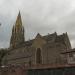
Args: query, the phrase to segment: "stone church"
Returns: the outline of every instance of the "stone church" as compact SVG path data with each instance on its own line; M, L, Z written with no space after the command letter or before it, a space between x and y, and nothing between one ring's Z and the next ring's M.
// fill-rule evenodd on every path
M27 41L25 41L24 34L24 28L22 24L22 21L20 11L19 13L16 20L15 24L12 29L12 34L10 40L10 46L8 50L8 52L4 58L2 63L5 65L15 64L14 65L18 64L16 65L21 64L54 64L58 63L56 64L61 63L59 64L67 63L66 59L65 58L61 53L63 52L71 49L71 46L67 33L63 33L62 35L57 35L57 33L55 32L51 34L45 35L47 36L42 36L42 35L38 33L34 39Z

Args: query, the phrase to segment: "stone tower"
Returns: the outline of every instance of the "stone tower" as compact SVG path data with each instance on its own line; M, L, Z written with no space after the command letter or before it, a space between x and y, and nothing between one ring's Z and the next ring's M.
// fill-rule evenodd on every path
M10 47L13 48L20 46L23 42L24 44L24 27L22 25L21 15L19 11L19 14L18 14L16 22L14 26L13 26L11 39L10 42Z

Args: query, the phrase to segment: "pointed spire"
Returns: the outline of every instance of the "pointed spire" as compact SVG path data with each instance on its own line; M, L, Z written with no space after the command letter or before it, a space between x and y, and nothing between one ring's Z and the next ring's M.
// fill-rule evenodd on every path
M19 13L17 17L16 24L14 25L18 26L21 26L22 25L22 21L20 11L19 12Z
M22 21L20 11L19 11L15 25L13 26L11 39L10 42L10 46L12 47L16 47L23 43L24 43L24 27L22 25Z
M20 10L17 18L18 20L20 18L21 20L21 17Z
M19 16L21 16L20 11L19 9L18 17Z

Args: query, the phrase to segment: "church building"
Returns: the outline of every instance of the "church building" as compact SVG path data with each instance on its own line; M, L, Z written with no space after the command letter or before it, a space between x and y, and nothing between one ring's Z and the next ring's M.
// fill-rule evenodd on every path
M69 40L68 35L67 33L63 33L62 35L57 35L57 34L55 31L54 33L43 36L42 35L38 33L34 39L27 41L25 40L24 33L24 28L22 24L22 21L20 11L19 13L16 20L15 24L12 29L12 32L10 40L10 46L8 50L8 52L4 58L2 63L5 65L10 65L15 64L13 65L24 64L28 64L26 65L31 64L31 65L35 64L33 65L40 64L62 64L67 63L66 56L64 56L60 53L65 52L67 52L65 51L71 50L71 45Z

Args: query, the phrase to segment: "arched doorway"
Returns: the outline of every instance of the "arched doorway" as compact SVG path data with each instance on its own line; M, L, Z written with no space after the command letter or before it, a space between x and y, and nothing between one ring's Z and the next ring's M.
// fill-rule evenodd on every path
M37 48L36 57L36 62L37 64L41 64L42 62L41 50L40 48Z

